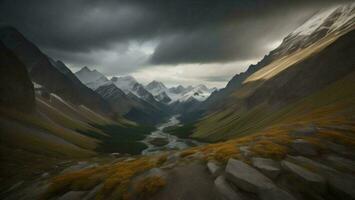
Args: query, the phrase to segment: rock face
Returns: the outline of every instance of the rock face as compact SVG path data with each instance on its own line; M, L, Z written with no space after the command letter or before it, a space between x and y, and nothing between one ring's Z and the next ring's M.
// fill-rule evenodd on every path
M261 190L272 189L270 188L276 187L275 186L271 180L265 176L255 169L241 161L233 159L229 159L228 163L226 167L226 177L229 181L233 182L236 186L244 190L249 192L256 193Z
M302 155L309 156L316 156L317 154L317 152L313 145L308 142L305 140L301 139L297 139L292 142L291 147L298 153Z
M311 187L315 190L321 192L321 193L325 191L326 183L325 179L321 176L310 171L302 167L287 161L282 161L282 163L281 164L284 169L294 175L301 181L305 184Z
M236 192L234 188L231 187L231 186L226 180L224 176L218 176L214 182L216 191L221 197L221 199L226 200L242 200L244 199L242 195L241 194Z
M30 111L34 109L35 105L34 92L34 88L27 71L25 65L6 47L0 41L0 106L15 108L22 111Z
M223 171L220 165L215 161L210 161L207 163L207 167L209 171L212 175L214 177L215 177L219 176L222 172Z
M277 162L270 159L264 158L252 158L252 165L256 168L258 169L264 174L270 178L275 179L280 173L280 166Z

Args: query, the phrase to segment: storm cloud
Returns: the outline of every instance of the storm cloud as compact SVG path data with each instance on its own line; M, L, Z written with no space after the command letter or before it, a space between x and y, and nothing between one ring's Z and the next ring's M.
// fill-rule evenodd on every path
M104 1L86 0L31 0L1 0L0 5L0 23L14 26L28 38L50 55L65 62L74 67L85 65L91 65L101 67L104 74L127 73L135 72L143 67L150 67L158 65L169 66L173 65L199 63L223 63L244 60L256 59L268 52L273 44L281 39L315 12L320 9L343 1L329 0L296 0L292 1L278 0L134 0L108 0Z

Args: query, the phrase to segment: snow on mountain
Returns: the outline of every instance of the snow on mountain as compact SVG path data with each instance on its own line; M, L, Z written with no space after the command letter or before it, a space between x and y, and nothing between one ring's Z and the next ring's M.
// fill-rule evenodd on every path
M166 92L168 89L162 82L156 81L155 80L151 82L144 88L147 90L155 96L160 94L161 93Z
M333 32L346 25L347 23L352 21L355 17L355 13L354 11L355 7L355 3L350 4L332 7L324 10L321 10L299 27L293 32L292 31L291 35L310 35L315 32L323 29L327 30L328 33Z
M272 55L283 56L307 47L313 44L321 38L331 35L337 35L342 34L354 29L355 15L355 3L351 3L349 4L340 5L324 10L320 10L303 24L285 38L280 46L270 53Z
M127 93L131 92L135 85L136 84L138 83L136 79L134 77L130 76L122 76L118 77L112 77L111 80L116 86L122 90L127 94Z
M90 88L94 90L101 86L106 84L110 84L110 82L108 78L96 70L91 70L87 67L85 66L77 72L75 74L78 79L83 83Z
M171 99L167 94L166 92L162 92L158 94L159 95L154 96L156 100L158 100L160 102L164 103L168 103L172 100Z
M174 102L185 102L191 97L199 101L203 101L216 89L214 88L209 89L206 86L201 84L196 86L187 86L186 88L180 85L175 87L167 88L163 83L156 81L152 81L152 82L148 84L145 88L155 96L156 100L162 102L162 99L164 99L164 103L168 103L170 104ZM168 102L168 98L170 99Z

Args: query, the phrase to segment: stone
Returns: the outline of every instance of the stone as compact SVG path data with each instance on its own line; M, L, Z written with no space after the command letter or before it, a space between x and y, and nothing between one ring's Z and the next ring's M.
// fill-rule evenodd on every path
M90 163L83 161L84 162L79 162L75 165L73 165L69 167L68 167L61 172L61 174L68 173L68 172L72 172L85 169L93 168L98 166L98 164L96 163Z
M289 193L277 187L276 187L269 189L261 190L258 195L261 200L296 200L296 198Z
M121 154L116 152L114 153L109 154L114 158L118 158L121 157Z
M326 187L326 181L323 177L304 168L300 166L285 160L281 162L281 166L287 171L293 174L294 175L301 181L313 188L313 189L322 193L325 191Z
M99 191L100 191L103 186L103 184L100 184L95 187L87 194L81 199L84 200L92 200L96 199L96 196Z
M295 157L291 156L287 156L287 160L291 160L294 162L296 162L301 165L304 165L312 167L318 173L325 177L325 178L332 193L340 197L340 199L351 199L351 198L355 199L355 190L352 188L355 188L355 179L352 175L341 173L338 171L325 165L307 158L300 156Z
M215 161L208 161L207 163L207 167L212 176L215 177L219 176L222 172L223 170L221 166Z
M307 141L303 139L295 139L291 144L292 149L293 149L298 153L305 156L316 156L318 154L316 150L312 144L311 144Z
M253 166L258 169L264 174L270 178L275 180L280 173L281 172L279 163L271 159L265 158L260 158L256 157L251 159L252 163Z
M66 193L62 196L57 199L58 200L81 200L82 198L86 193L85 191L70 191Z
M275 187L275 186L271 180L265 176L260 172L247 164L241 161L230 158L228 161L225 172L226 172L226 178L237 186L243 190L250 192L255 193L262 189L269 189Z
M330 155L326 157L326 160L331 163L331 164L335 166L351 172L355 173L355 162L349 159L348 159L334 155Z
M318 128L315 125L311 124L311 125L291 131L289 134L294 137L299 137L312 136L318 132Z
M334 174L329 174L327 177L327 179L329 187L333 194L334 194L340 198L338 199L355 199L355 189L354 191L355 185L355 177L349 174L340 174L342 173L337 174L333 173Z
M239 149L241 154L244 158L248 158L252 155L251 151L250 151L248 146L243 146L239 147Z
M241 200L246 199L232 187L226 180L224 176L220 175L222 176L218 176L214 182L215 188L217 192L223 200Z

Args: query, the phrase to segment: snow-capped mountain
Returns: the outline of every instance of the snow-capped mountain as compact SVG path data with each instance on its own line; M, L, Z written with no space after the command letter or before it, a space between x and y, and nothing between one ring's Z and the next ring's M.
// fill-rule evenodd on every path
M166 92L168 89L162 82L156 81L155 80L151 82L147 85L146 85L145 89L147 90L155 96L160 94L161 93Z
M343 34L353 29L354 29L355 11L355 2L350 4L342 5L333 7L323 10L321 10L316 13L309 19L286 37L278 48L271 52L271 55L282 56L290 53L307 47L313 44L313 43L326 36Z
M132 92L132 90L134 87L138 82L137 81L134 77L130 76L121 76L117 77L112 77L111 80L116 86L122 90L127 94L128 92Z
M161 92L161 93L155 96L154 96L156 100L158 100L160 102L164 103L168 103L172 100L171 99L167 94L166 92Z
M106 84L110 84L110 82L108 78L96 70L97 69L91 70L85 66L77 72L75 74L78 79L83 83L90 88L94 90L101 86Z
M167 88L163 83L153 80L155 81L150 82L145 88L146 89L151 93L153 94L157 101L170 104L174 102L183 102L187 101L190 97L195 99L198 101L203 101L217 88L212 88L210 89L206 87L207 86L201 84L196 86L190 86L184 87L180 85L175 87Z

